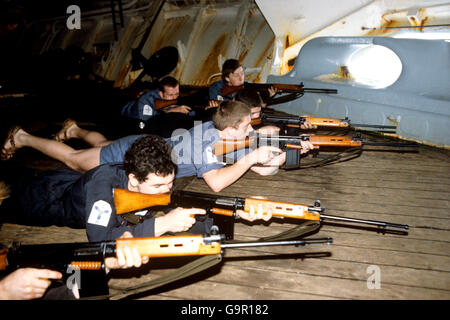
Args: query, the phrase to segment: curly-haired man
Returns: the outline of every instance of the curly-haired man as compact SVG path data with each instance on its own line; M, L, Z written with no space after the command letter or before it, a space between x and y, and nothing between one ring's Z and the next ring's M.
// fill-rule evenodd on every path
M166 193L171 190L175 174L176 166L171 160L171 147L163 138L153 135L146 135L135 141L128 150L125 155L123 163L111 163L95 167L83 174L67 168L61 168L43 172L35 176L28 175L27 179L20 179L21 183L12 183L10 187L11 192L9 197L3 200L1 216L4 221L21 224L45 226L52 225L66 226L74 228L85 228L89 241L100 241L117 239L127 231L131 232L135 237L142 237L159 236L167 232L180 232L189 230L197 221L191 215L206 214L204 209L188 209L176 208L161 217L153 218L151 212L140 212L142 222L137 224L130 224L121 216L116 214L113 196L113 189L120 188L147 194L159 194Z

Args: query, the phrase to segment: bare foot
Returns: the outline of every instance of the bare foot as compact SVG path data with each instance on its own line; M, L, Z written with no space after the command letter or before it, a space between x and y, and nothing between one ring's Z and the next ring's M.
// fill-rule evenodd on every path
M25 133L19 126L14 126L8 131L7 138L6 138L2 147L1 152L0 158L3 160L8 160L12 158L14 154L20 147L16 140L17 136L19 133L21 131Z
M75 128L78 128L76 121L71 119L68 119L64 121L62 129L54 136L55 141L63 142L69 140L69 139L75 137L71 134Z

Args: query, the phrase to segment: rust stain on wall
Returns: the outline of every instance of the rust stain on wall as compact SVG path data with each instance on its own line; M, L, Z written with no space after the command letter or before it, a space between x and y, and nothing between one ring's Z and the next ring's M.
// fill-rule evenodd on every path
M207 82L208 78L213 74L221 72L221 71L217 64L217 58L220 54L224 54L228 45L229 40L227 34L222 34L216 41L210 51L208 55L204 60L200 67L199 65L198 71L194 78L196 83L199 85L209 85Z

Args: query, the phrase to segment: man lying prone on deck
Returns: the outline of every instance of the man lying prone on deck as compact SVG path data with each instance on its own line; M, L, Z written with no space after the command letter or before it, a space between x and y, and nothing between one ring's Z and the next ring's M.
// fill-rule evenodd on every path
M241 140L248 136L253 130L251 123L251 108L242 102L234 101L226 101L219 106L215 112L212 120L196 126L188 131L184 130L175 131L172 137L166 140L173 146L174 151L172 157L178 167L176 177L197 176L203 178L209 187L215 192L219 192L236 181L249 169L261 175L273 175L286 160L286 154L279 148L272 146L262 146L249 152L242 152L238 158L233 164L228 166L214 155L214 144L221 139L231 139ZM132 143L144 135L128 136L111 142L97 132L85 130L77 126L76 122L68 121L57 136L62 140L68 138L81 138L93 147L81 150L76 150L61 142L30 135L19 127L13 128L3 146L2 151L2 159L9 159L19 147L31 147L51 157L61 161L71 168L81 172L89 170L103 164L122 162L126 151ZM308 141L301 141L301 153L306 153L315 147ZM267 165L267 167L255 167L259 163Z
M127 231L137 237L157 237L167 233L188 232L198 234L208 233L213 223L213 218L205 217L204 221L196 221L194 215L204 215L206 210L198 208L185 209L180 207L171 209L163 215L156 217L148 210L137 213L143 218L137 224L130 223L123 217L116 214L113 192L116 188L147 194L163 194L171 191L175 175L176 166L172 161L171 155L172 147L160 136L146 135L136 140L125 154L123 163L110 163L95 167L83 174L68 168L61 168L44 172L36 176L21 172L26 176L20 179L19 174L14 176L15 180L9 186L10 194L3 202L0 208L0 219L4 222L29 225L46 226L54 225L75 228L85 228L89 242L97 241L114 240L120 237ZM270 220L271 214L263 215L259 213L240 211L236 213L242 218L251 221L258 219Z

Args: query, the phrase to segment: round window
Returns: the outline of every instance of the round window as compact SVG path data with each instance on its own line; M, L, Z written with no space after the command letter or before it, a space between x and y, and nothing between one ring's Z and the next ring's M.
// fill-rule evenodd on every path
M402 64L400 59L391 49L378 45L372 45L363 47L353 52L348 61L347 65L353 81L357 85L363 85L378 89L387 87L393 84L399 77L402 71Z

